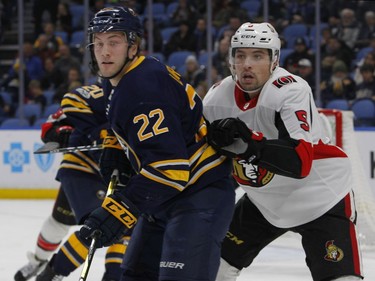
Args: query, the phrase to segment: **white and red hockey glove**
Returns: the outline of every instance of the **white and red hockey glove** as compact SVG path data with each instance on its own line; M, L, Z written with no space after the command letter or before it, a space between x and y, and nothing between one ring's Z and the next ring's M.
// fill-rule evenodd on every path
M67 119L66 115L63 112L61 108L55 113L50 115L45 123L42 124L41 129L42 127L41 134L41 138L44 143L51 142L55 142L59 144L59 147L66 147L68 144L69 138L74 128L68 124L66 119Z

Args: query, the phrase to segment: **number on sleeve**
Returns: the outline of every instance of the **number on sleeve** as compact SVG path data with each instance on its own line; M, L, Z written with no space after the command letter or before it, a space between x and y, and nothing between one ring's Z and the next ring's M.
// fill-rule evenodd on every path
M307 115L306 111L302 110L300 110L295 112L297 119L301 122L300 126L303 130L308 131L310 130L309 123L308 125L307 119Z

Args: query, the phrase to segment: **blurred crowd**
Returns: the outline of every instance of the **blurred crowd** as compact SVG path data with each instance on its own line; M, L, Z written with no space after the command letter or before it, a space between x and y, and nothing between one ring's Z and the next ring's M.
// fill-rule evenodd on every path
M317 32L320 40L316 40L315 11L315 1L303 0L268 0L270 13L267 19L277 30L282 40L280 65L289 71L302 77L309 83L315 95L316 90L315 68L320 67L320 107L330 107L330 102L338 99L346 101L348 108L359 99L375 100L375 2L368 1L325 0L321 12L320 28ZM23 47L24 65L21 66L17 54L9 71L0 78L0 121L15 116L19 105L18 94L19 87L24 87L25 95L22 104L39 104L43 113L50 104L59 104L63 95L70 90L83 84L84 71L88 71L88 67L83 65L85 42L83 27L83 1L73 0L30 0L33 4L34 34L25 40ZM153 16L152 28L153 44L149 46L148 38L149 28L147 0L90 0L89 19L101 9L109 5L123 5L133 8L140 15L144 25L143 51L145 55L153 55L165 63L175 68L197 91L202 98L208 90L206 73L207 67L207 40L206 1L198 0L155 0L152 8ZM263 22L263 0L213 0L212 33L213 50L211 78L212 84L231 74L228 67L228 51L231 36L243 22ZM17 16L16 1L2 0L0 4L1 23L0 30L0 40L4 39L4 31L10 28L10 19ZM18 75L20 66L24 71L24 85L20 85ZM320 51L320 66L315 63L316 46ZM38 116L28 121L35 123ZM373 121L368 124L375 126L375 116ZM152 54L147 53L151 48Z

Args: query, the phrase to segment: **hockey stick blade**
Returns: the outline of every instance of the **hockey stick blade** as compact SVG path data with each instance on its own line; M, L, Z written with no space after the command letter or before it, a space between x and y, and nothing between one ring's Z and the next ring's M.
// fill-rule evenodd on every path
M46 143L35 151L34 150L34 154L38 154L47 153L50 151L52 151L60 148L60 146L58 142L48 142Z
M92 235L92 239L88 252L88 254L85 260L82 271L80 276L79 281L86 281L90 267L92 263L93 259L96 249L96 240L101 236L101 232L100 230L96 230Z
M102 144L96 145L91 145L81 146L71 147L59 148L59 144L54 142L49 142L35 151L34 150L34 154L39 154L58 153L72 152L81 151L88 151L99 150L103 149L103 148Z

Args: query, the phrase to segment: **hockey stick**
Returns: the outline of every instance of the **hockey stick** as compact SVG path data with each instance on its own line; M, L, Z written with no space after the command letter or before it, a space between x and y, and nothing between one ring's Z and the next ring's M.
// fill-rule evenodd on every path
M100 230L95 230L92 235L92 240L90 246L88 250L88 254L85 260L82 271L80 276L79 281L86 281L90 267L92 263L93 259L96 249L96 242L98 238L100 238L101 234L102 234ZM118 171L116 168L112 173L110 182L108 186L107 192L106 194L107 196L113 193L118 181Z
M96 243L97 239L101 236L101 232L99 230L95 230L92 236L92 240L89 248L87 257L86 257L79 281L85 281L88 275L89 270L92 263L93 258L96 250Z
M59 143L55 142L48 142L46 144L34 151L34 154L38 154L57 153L71 152L80 151L87 151L98 150L103 149L103 148L102 144L94 145L89 145L81 146L60 148L60 147Z

